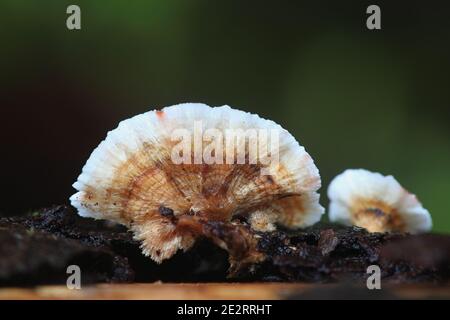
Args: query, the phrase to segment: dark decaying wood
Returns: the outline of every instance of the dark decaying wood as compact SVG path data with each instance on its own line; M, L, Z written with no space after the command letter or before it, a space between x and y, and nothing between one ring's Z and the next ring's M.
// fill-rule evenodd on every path
M73 264L79 265L82 271L82 284L152 282L158 281L174 283L197 283L218 282L223 283L224 292L233 291L236 282L255 282L249 288L255 288L257 282L285 282L279 285L260 284L261 298L265 295L284 298L280 293L286 284L293 295L304 294L305 289L321 288L321 283L338 283L340 288L347 283L364 287L367 277L367 266L376 264L380 266L383 284L390 285L420 284L445 286L450 280L450 236L438 235L417 235L369 233L360 228L339 226L331 224L318 224L307 229L293 232L283 230L267 233L255 233L249 230L244 218L234 222L248 231L250 236L254 237L258 253L265 258L262 262L245 264L229 275L228 253L209 239L200 240L190 251L178 253L172 258L159 265L142 255L138 244L124 227L101 221L79 217L72 209L64 206L57 206L25 216L0 218L0 286L5 288L55 284L65 284L67 278L66 267ZM211 233L228 240L229 225L214 224L206 226ZM15 291L11 289L2 289L0 298L5 298L5 292L39 295L36 290ZM131 296L141 294L142 285L126 286ZM96 289L101 295L105 295L108 287L114 292L117 287L102 285ZM209 293L215 291L220 284L205 286ZM182 288L200 288L193 285L173 285ZM64 286L46 290L62 291ZM157 285L147 284L149 290ZM329 288L335 288L336 284L328 284ZM228 243L229 247L239 245ZM292 286L286 282L296 282Z

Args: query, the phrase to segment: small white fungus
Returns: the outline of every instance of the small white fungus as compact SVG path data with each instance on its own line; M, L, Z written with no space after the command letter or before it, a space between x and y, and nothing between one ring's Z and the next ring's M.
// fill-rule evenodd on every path
M329 211L329 217L331 221L341 223L347 225L354 225L365 228L370 232L400 232L419 233L429 231L432 226L432 221L429 212L424 208L415 195L410 193L401 186L393 176L384 176L381 174L362 169L349 169L334 178L328 189L328 196L330 200Z

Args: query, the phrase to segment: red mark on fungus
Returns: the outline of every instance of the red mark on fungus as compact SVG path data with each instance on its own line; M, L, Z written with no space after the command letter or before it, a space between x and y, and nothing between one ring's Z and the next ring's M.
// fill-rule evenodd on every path
M162 119L164 116L164 111L158 110L157 109L156 114L159 119Z

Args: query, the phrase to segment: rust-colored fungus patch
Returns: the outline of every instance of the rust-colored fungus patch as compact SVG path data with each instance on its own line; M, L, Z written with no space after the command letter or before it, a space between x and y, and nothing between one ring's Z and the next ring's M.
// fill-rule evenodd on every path
M366 228L370 232L375 232L398 231L403 232L405 229L405 222L395 208L381 201L373 199L355 199L351 206L353 220L355 225Z
M163 119L165 114L164 115L164 111L160 110L156 110L158 111L155 111L158 118L159 119Z

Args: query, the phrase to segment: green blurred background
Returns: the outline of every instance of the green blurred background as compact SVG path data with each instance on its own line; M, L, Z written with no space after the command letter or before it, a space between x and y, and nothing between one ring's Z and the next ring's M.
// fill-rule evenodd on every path
M450 12L444 2L430 1L377 1L382 13L382 30L370 31L365 27L367 1L218 1L196 0L124 1L38 1L2 0L0 7L0 50L2 133L1 213L16 214L57 203L67 203L67 198L75 191L71 187L92 150L120 120L148 110L182 102L202 102L212 105L227 104L274 120L290 131L315 159L323 177L322 204L327 206L326 188L333 177L347 168L361 167L393 175L408 189L416 193L433 217L435 231L450 233L450 102ZM66 27L66 8L70 3L81 6L82 30L69 32Z

